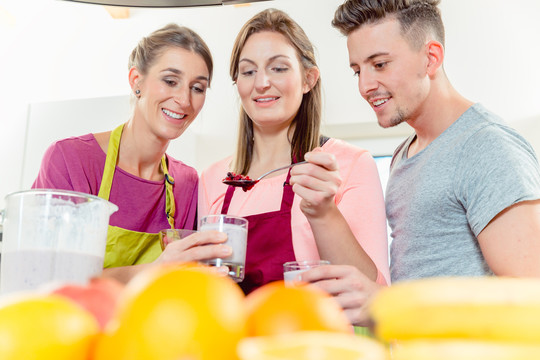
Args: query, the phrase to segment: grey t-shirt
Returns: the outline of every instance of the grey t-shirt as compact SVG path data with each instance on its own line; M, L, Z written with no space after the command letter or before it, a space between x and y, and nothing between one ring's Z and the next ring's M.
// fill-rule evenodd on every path
M534 150L524 138L507 126L495 115L479 104L474 104L468 110L426 148L411 158L407 158L408 148L415 135L410 136L395 152L386 193L386 210L393 240L391 246L391 282L420 278L440 276L475 276L492 274L483 257L476 237L497 214L509 206L522 201L540 198L540 170Z

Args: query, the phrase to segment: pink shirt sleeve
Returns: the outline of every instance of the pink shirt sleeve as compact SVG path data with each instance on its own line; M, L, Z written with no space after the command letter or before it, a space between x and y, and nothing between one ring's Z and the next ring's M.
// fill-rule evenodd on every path
M335 141L330 144L329 149L337 158L343 183L341 188L336 197L336 202L339 209L347 221L358 242L374 262L378 270L377 282L381 284L390 284L390 277L388 259L388 249L386 216L383 193L378 171L374 159L368 151L354 147L341 141Z
M342 179L342 184L335 199L336 203L349 225L357 240L375 264L378 270L377 283L390 284L386 220L383 193L375 161L368 152L336 139L331 139L323 146L323 150L334 154L338 162ZM260 181L252 190L245 192L237 189L229 208L229 214L244 216L279 210L281 202L282 188L286 173ZM198 212L199 218L208 214L220 214L227 186L220 182L230 170L231 156L214 164L203 172L200 177ZM300 197L295 196L292 209L291 222L293 237L293 246L297 260L319 259L319 253L309 223L299 208Z

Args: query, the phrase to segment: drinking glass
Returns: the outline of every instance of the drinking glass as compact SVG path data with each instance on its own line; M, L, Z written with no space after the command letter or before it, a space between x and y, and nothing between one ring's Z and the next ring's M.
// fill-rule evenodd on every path
M304 261L295 261L287 262L283 264L284 272L284 281L287 286L293 286L294 280L297 275L312 268L324 265L328 265L331 263L326 260L306 260Z
M227 266L229 270L228 275L238 283L244 279L248 226L248 221L244 218L228 215L209 215L202 218L199 223L199 231L203 231L214 230L226 233L228 238L225 244L232 248L232 254L224 258L218 258L202 261L206 264L216 266Z
M197 232L196 230L190 229L172 229L164 229L159 232L159 239L162 251L167 245L173 241L182 239Z

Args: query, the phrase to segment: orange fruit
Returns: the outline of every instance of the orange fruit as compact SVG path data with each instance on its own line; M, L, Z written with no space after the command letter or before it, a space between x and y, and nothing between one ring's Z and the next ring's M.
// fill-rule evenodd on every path
M91 278L87 284L78 284L66 283L52 289L51 293L65 297L73 301L87 310L96 318L101 328L103 328L113 315L117 302L123 291L124 285L118 281L112 278L101 277Z
M385 360L389 359L387 350L383 345L372 339L352 334L316 331L303 331L293 333L268 336L263 336L246 338L241 341L238 347L238 353L241 360L335 360Z
M352 332L352 327L339 304L331 296L319 289L311 286L286 287L283 281L277 281L265 285L255 290L246 297L248 317L248 335L253 336L271 335L301 331L313 330L343 332Z
M150 269L138 275L126 286L124 296L118 305L118 312L105 328L105 333L99 340L95 356L96 360L112 359L117 360L162 360L195 359L201 360L228 359L236 359L236 345L245 334L244 296L240 288L231 280L199 267L176 267L166 266Z
M0 306L0 359L5 360L37 359L44 360L87 360L99 329L98 324L92 315L81 307L64 298L54 295L47 296L31 295L24 295L24 297L13 298Z

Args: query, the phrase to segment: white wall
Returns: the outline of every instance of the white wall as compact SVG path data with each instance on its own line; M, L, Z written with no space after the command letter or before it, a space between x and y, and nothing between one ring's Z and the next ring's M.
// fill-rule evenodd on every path
M204 109L190 130L196 138L194 166L200 170L232 150L235 144L237 101L234 87L228 75L228 61L233 41L242 24L254 14L267 7L276 7L286 11L301 24L317 48L326 102L325 111L326 132L331 135L353 138L359 137L366 128L358 125L361 121L370 129L374 127L374 115L358 94L355 81L349 68L345 40L330 24L333 13L342 0L275 0L244 6L161 9L131 9L130 19L115 20L100 6L56 0L0 0L0 210L6 194L20 189L34 179L22 179L23 164L29 104L40 109L40 103L57 103L71 99L125 96L130 92L127 80L127 61L129 53L141 37L169 22L175 22L193 28L206 40L213 53L215 62L215 77ZM441 5L447 33L446 71L456 87L468 98L479 101L511 122L540 118L540 106L538 84L540 77L540 43L537 38L540 33L540 2L536 0L443 0ZM92 128L92 115L86 114L83 125L78 111L73 112L63 120L72 126L80 124L81 131L71 135L81 135L87 127ZM36 139L54 138L59 132L56 126L47 133L33 133ZM383 130L380 134L402 136L406 130ZM179 159L193 159L193 154L172 153ZM27 159L41 159L42 153L25 154ZM370 150L374 143L359 141ZM114 122L119 124L127 119L123 118ZM530 138L540 135L527 133Z

